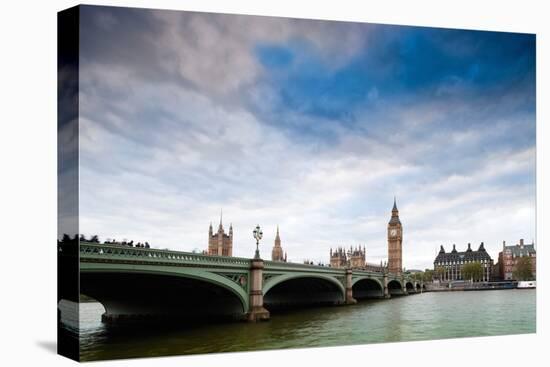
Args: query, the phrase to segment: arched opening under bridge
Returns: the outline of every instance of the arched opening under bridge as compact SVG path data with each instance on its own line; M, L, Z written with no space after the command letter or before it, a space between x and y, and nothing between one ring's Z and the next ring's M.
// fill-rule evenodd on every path
M373 279L365 278L358 280L354 283L352 288L353 294L353 298L359 300L371 298L384 298L384 292L383 285L378 281Z
M313 276L282 276L264 287L264 307L271 312L295 308L341 304L345 299L345 290L339 281L333 278Z
M403 288L401 284L398 280L392 280L388 282L388 291L391 296L400 296L405 294L403 290Z
M195 321L216 318L241 318L247 310L246 300L241 294L227 286L208 279L186 276L182 274L172 275L141 272L80 272L81 293L97 300L104 306L105 310L102 319L106 323L153 319L154 321L165 319L171 322L175 320Z

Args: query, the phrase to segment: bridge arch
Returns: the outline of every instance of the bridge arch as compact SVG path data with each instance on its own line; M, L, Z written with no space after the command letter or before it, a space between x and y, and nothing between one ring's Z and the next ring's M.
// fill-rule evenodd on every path
M413 283L409 281L406 281L405 285L406 289L406 291L410 293L415 292L416 289L415 288Z
M263 284L264 306L271 311L275 309L300 306L338 304L345 302L345 289L343 285L336 277L323 274L297 273L288 273L290 274L277 275L270 278Z
M374 298L384 298L384 288L383 284L379 279L368 277L359 277L352 280L352 286L353 298L357 299Z
M421 291L421 285L420 283L416 283L416 291L419 292Z
M388 281L388 286L387 284L389 294L392 296L397 296L406 294L405 293L401 281L397 279L393 279Z
M107 309L103 319L107 321L144 316L149 317L194 318L203 316L240 317L248 311L249 305L249 297L245 288L228 277L205 270L193 268L162 266L151 266L146 269L135 269L124 264L118 264L116 269L110 269L104 264L85 264L89 266L81 267L81 293L88 295L98 300Z

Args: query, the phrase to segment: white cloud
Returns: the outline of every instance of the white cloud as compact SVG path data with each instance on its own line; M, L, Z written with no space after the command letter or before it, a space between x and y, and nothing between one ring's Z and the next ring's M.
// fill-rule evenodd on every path
M464 191L463 187L474 188L503 175L518 174L532 166L534 149L509 154L480 157L480 168L465 176L447 176L419 187L415 180L408 181L408 177L422 174L421 167L410 165L397 157L415 151L414 143L390 154L395 147L354 135L342 135L337 144L320 152L307 146L299 146L274 127L263 123L243 109L220 107L199 93L166 85L156 85L134 90L127 100L108 103L85 94L81 135L82 161L82 229L86 234L99 233L102 237L129 238L151 242L157 246L183 250L204 249L209 221L217 222L219 210L223 207L226 227L232 221L235 231L235 256L251 256L254 249L251 230L257 222L266 228L262 253L268 254L272 245L276 224L280 225L284 248L293 260L328 261L328 248L340 245L367 245L368 261L377 262L386 257L385 230L391 204L391 195L384 191L385 182L399 187L402 218L405 228L405 264L409 268L430 266L434 249L441 244L488 241L490 250L496 250L497 239L506 236L511 242L515 231L520 234L533 223L525 195L516 197L506 190ZM144 100L159 108L165 131L156 131L155 124L124 118L132 106L143 106ZM134 123L152 134L159 134L160 145L140 145L139 136L134 139L132 129ZM365 215L352 216L346 212L346 205L357 198L366 198L359 206L365 206ZM381 193L387 197L387 206L371 211L369 198L377 201ZM510 213L524 213L514 228L508 225ZM497 215L478 204L499 202ZM105 120L100 123L86 117L99 117L98 111L104 111ZM108 131L113 125L122 130Z
M418 101L413 104L388 104L375 88L370 93L382 110L378 115L360 115L355 131L336 121L294 113L284 114L285 124L296 130L310 125L334 139L330 141L297 141L290 131L250 111L242 100L250 98L268 105L278 98L269 88L250 87L262 72L252 52L256 42L279 43L305 38L328 66L334 68L353 57L358 47L369 39L355 30L359 25L342 26L338 23L318 22L238 16L220 17L217 23L200 14L152 12L163 25L161 34L153 34L157 64L150 67L166 75L153 80L129 65L88 58L81 63L81 188L81 225L82 233L152 242L155 246L189 251L206 248L209 222L216 224L222 207L226 228L232 221L235 233L234 255L249 257L255 252L251 231L257 223L264 227L263 255L269 255L278 223L280 227L283 247L291 260L328 261L328 249L340 245L367 245L367 260L376 263L386 258L386 229L393 197L396 193L405 231L404 263L407 268L429 268L439 245L485 242L494 259L500 242L534 234L534 184L530 177L534 168L534 146L503 149L489 144L514 134L526 122L513 116L485 125L478 124L462 130L449 128L454 118L465 119L485 101ZM526 183L509 180L527 175ZM105 18L102 24L107 27L116 20ZM480 151L485 144L495 150ZM175 71L182 80L170 78Z
M238 15L217 15L200 13L152 11L153 17L164 25L160 34L153 34L154 42L158 47L156 51L160 54L161 66L165 71L176 70L182 78L189 81L196 87L205 92L228 98L230 94L239 92L246 86L250 86L263 71L254 53L255 47L259 44L281 45L286 42L303 42L315 52L329 69L340 66L354 56L367 39L369 26L363 24L334 22Z

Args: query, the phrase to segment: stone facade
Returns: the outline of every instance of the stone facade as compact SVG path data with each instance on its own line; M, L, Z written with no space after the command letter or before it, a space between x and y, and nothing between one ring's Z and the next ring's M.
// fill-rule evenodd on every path
M473 251L469 242L466 251L458 252L455 245L453 243L453 249L450 253L446 253L443 246L440 247L440 250L434 262L434 270L437 278L438 269L442 270L439 276L442 281L469 280L463 278L462 269L465 264L474 262L478 262L482 265L483 271L482 281L487 281L491 280L491 276L493 269L493 261L485 249L482 241L477 251Z
M403 231L402 225L399 218L399 212L396 205L396 201L394 197L394 203L392 211L392 215L387 227L388 245L388 272L395 274L401 274L402 270L402 253Z
M212 223L210 223L209 231L208 244L208 249L207 254L209 255L228 256L232 256L233 238L233 229L231 223L230 225L228 234L225 233L222 222L222 218L220 215L220 221L218 229L216 233L213 233Z
M531 260L531 265L533 272L533 278L536 279L536 250L533 243L529 244L525 244L523 239L520 239L518 244L511 246L506 246L505 240L503 243L503 248L498 256L498 267L500 279L505 280L512 280L517 262L521 257L528 256Z
M341 268L349 267L354 268L364 268L366 265L366 250L365 246L358 246L356 247L350 247L346 252L346 249L342 247L339 247L334 251L330 248L330 267Z
M333 252L332 247L330 250L330 266L336 268L343 268L347 266L347 255L345 249L341 247L339 247Z
M274 246L272 250L272 261L279 261L286 262L287 260L287 256L286 251L284 254L281 245L281 241L279 233L279 228L277 225L277 229L276 236L274 243Z
M364 245L362 249L359 245L359 247L352 248L348 254L351 269L352 268L364 268L366 263L366 249Z

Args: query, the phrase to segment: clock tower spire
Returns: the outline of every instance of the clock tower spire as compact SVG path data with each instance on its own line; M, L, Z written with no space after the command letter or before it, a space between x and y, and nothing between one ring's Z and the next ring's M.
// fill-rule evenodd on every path
M393 205L391 218L388 224L388 270L390 273L399 274L402 272L402 244L403 236L402 225L399 218L399 212L397 208L396 202L396 198L394 196L394 205Z

